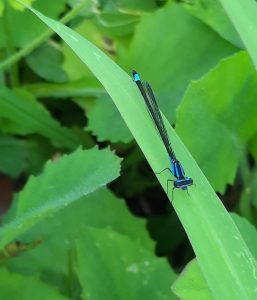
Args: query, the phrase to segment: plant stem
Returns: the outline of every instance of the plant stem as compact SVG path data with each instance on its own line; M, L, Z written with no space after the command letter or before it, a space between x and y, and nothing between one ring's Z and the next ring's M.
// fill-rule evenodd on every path
M250 174L247 182L245 182L244 186L244 190L241 197L239 205L240 214L247 219L252 222L254 219L254 217L252 211L252 203L254 192L257 182L257 168L255 168Z
M46 40L52 35L55 33L50 29L48 29L32 41L19 51L0 63L0 70L5 69L10 66L14 64L27 55L34 49L37 47ZM67 23L76 16L83 7L88 1L89 0L82 0L79 4L75 6L62 18L60 20L61 23L65 24Z
M3 28L6 44L6 56L8 57L12 57L13 56L15 52L15 48L13 44L13 38L12 33L10 29L10 25L9 23L11 19L10 12L10 7L8 1L5 0L4 3L5 6L3 14ZM9 72L10 76L10 81L12 87L17 87L19 82L18 67L17 63L10 66Z
M69 297L71 300L74 299L74 265L73 261L74 259L74 248L70 248L68 251L68 281Z
M252 197L254 182L254 177L256 177L256 170L255 169L252 173L247 159L247 155L245 149L242 149L241 153L240 162L240 166L241 174L243 182L243 186L244 188L240 199L239 206L239 210L241 215L246 218L250 221L252 221L252 211L251 207Z

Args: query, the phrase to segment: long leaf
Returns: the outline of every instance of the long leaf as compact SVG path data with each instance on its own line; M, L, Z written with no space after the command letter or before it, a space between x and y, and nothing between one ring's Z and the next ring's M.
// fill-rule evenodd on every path
M27 133L38 133L45 137L49 138L55 146L60 146L69 148L73 149L81 144L79 138L69 129L61 126L55 119L51 117L50 113L38 102L34 99L31 99L31 95L22 95L14 92L5 87L1 87L0 92L0 117L2 117L13 122L23 129Z
M174 191L173 205L183 225L186 230L195 252L202 272L211 290L214 299L231 299L235 300L256 299L257 270L255 262L243 239L233 221L190 154L184 146L169 124L165 120L171 140L177 154L185 167L186 173L194 178L195 186L191 187L188 194L183 191ZM159 171L168 166L169 162L166 152L154 127L138 90L132 79L102 52L74 31L34 10L35 14L58 34L62 37L65 41L95 75L112 98L130 130L144 153L154 171ZM157 178L165 189L169 174L163 174ZM172 193L168 193L171 200Z

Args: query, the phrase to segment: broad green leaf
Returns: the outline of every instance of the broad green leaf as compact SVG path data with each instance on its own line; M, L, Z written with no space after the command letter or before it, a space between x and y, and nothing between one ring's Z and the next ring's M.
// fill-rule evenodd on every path
M14 8L14 9L23 11L24 9L24 5L22 5L22 4L15 0L7 0L10 5ZM6 3L4 3L6 0L0 0L0 17L2 14ZM36 0L24 0L23 3L25 3L26 5L30 5Z
M240 48L243 48L243 45L237 32L231 23L222 6L219 1L213 0L193 0L188 3L187 0L183 1L183 7L189 12L207 24L220 34L221 36Z
M22 300L31 299L32 295L37 298L41 300L63 300L68 299L59 293L56 289L49 286L43 283L36 277L23 276L15 273L10 273L6 270L2 268L0 271L0 295L1 299Z
M28 94L21 91L20 93L9 90L8 88L2 87L0 90L0 117L5 118L16 124L22 128L24 132L29 133L38 133L45 137L49 138L54 145L58 146L67 147L72 149L81 144L80 140L73 132L68 129L61 126L55 119L51 117L48 111L38 102L34 99Z
M162 299L176 299L170 289L171 284L175 278L175 275L169 266L168 262L162 258L158 258L138 243L123 235L116 233L111 228L101 229L89 229L85 231L85 235L77 241L78 261L78 275L82 287L84 299L124 299L147 299L151 300ZM99 289L99 283L101 283L101 287Z
M111 101L110 96L103 96L103 97L96 99L93 104L90 108L87 113L88 120L88 124L87 129L93 132L93 134L97 136L98 141L104 141L109 140L114 143L121 142L127 143L132 140L132 136L124 122L121 117L115 106Z
M194 300L205 299L203 300L213 299L209 290L206 282L202 274L196 259L195 259L190 262L187 265L176 281L173 283L172 289L179 298L183 300ZM256 258L257 254L257 233L256 228L252 225L245 219L234 213L231 213L232 217L237 226L238 227L248 246Z
M48 44L43 44L43 45L34 50L32 53L27 56L26 60L30 68L39 76L49 81L61 83L67 81L67 76L61 66L62 62L62 56L61 51Z
M172 128L164 118L175 152L179 154L179 158L185 168L186 173L194 179L195 185L191 187L188 194L180 190L174 191L172 203L189 237L198 260L202 272L215 299L222 299L247 300L256 298L256 275L257 269L255 261L233 221L201 171ZM46 17L33 9L34 13L59 34L95 75L110 95L149 162L155 172L169 166L169 159L154 126L140 94L133 80L100 50L78 34L72 30L56 21ZM165 173L157 177L165 190L169 174ZM168 193L170 200L172 193ZM244 254L238 256L239 252Z
M137 22L138 22L139 18L139 13L129 9L125 7L118 7L114 1L107 1L106 4L101 7L100 8L97 13L97 20L99 24L107 33L115 36L122 37L133 33L134 27Z
M23 128L21 124L17 124L16 120L13 121L9 119L4 117L0 117L0 129L1 133L6 135L8 134L21 135L25 135L29 133L28 129L24 127Z
M45 26L41 23L31 14L27 11L21 12L17 10L10 10L10 17L11 21L9 23L10 30L12 37L13 42L16 47L23 47L39 36L43 32L45 31ZM62 0L54 1L49 6L49 2L44 0L37 0L33 2L33 7L45 13L54 18L58 18L60 14L65 8L65 4L66 0ZM18 3L18 6L21 2L26 3L26 1L21 1L19 3L14 0L11 1ZM18 29L22 26L22 30Z
M256 1L252 0L240 0L236 1L232 0L219 0L239 35L251 57L254 63L256 70L257 68L257 38L256 40L257 32L257 25L256 21L257 17L257 5Z
M0 134L0 171L15 178L18 177L23 170L25 166L25 142L20 141L17 139L11 137L5 136L1 136Z
M180 5L169 4L151 14L145 15L137 26L134 38L131 44L129 53L124 59L121 64L126 66L127 69L134 68L142 73L146 79L150 82L156 91L157 96L160 101L160 105L166 112L166 117L174 122L175 118L175 110L187 86L191 80L201 78L211 68L215 66L221 58L228 56L235 52L237 49L223 39L203 23L186 12Z
M257 92L256 88L257 82L257 74L246 52L241 52L229 58L224 60L215 68L199 81L195 81L191 83L177 112L177 122L176 127L177 131L194 156L216 191L223 193L227 184L232 184L234 180L239 161L242 154L242 150L245 144L257 130L257 107L256 102Z
M172 284L172 291L182 300L214 300L211 293L202 274L196 259L195 259L189 262L176 281Z
M139 11L146 11L151 10L158 7L156 1L152 0L144 0L140 1L134 0L128 0L112 1L108 1L100 0L102 10L111 12L112 11L116 9L122 12L128 12L135 13L135 14Z
M123 201L106 189L100 189L100 190L78 200L62 210L47 218L34 227L21 237L21 241L32 241L41 239L42 243L31 251L25 253L8 262L8 268L17 272L34 274L40 272L45 278L46 274L53 274L58 273L60 277L64 278L69 276L69 257L70 253L74 247L75 240L84 237L88 227L101 228L111 227L116 232L127 236L138 244L139 244L150 252L154 253L154 243L149 236L146 227L146 221L132 215ZM30 260L30 264L26 263Z
M112 153L108 149L104 150L99 150L95 148L90 150L85 150L79 149L69 155L64 155L58 162L48 162L45 167L43 174L37 177L31 176L27 184L19 195L16 215L14 219L0 230L0 246L1 248L14 239L50 215L82 197L84 195L91 193L116 178L119 173L119 159Z

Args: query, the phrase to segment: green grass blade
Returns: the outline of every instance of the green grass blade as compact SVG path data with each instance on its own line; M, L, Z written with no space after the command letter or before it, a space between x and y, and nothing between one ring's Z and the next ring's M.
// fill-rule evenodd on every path
M256 1L252 0L236 0L238 1L230 0L219 0L241 38L253 61L256 69L257 69L257 20L257 5Z
M24 93L18 93L4 87L1 87L0 94L0 117L9 120L21 128L27 133L38 133L47 138L55 145L59 147L66 147L72 149L76 147L81 144L80 138L73 133L70 129L62 126L54 119L43 105L33 99L30 94Z
M192 157L169 124L165 121L170 137L180 160L185 167L186 173L194 179L196 185L189 189L189 195L183 191L174 191L174 198L172 202L179 217L189 237L195 252L202 272L213 295L213 299L232 300L256 299L257 271L255 262L236 226ZM101 51L74 31L34 10L35 14L58 34L73 50L95 75L110 95L140 147L148 160L153 170L159 171L169 165L169 160L162 144L137 88L131 78ZM164 173L158 178L165 190L169 174ZM171 198L171 191L169 197Z

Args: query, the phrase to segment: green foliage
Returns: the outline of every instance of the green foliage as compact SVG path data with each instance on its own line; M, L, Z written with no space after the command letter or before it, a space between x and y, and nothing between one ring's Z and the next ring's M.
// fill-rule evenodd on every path
M59 300L63 300L68 299L63 296L55 289L43 283L36 277L29 277L10 273L4 269L1 269L0 274L1 284L0 282L1 294L2 297L11 299L16 300L24 300L30 298L32 294L35 295L40 295L40 299Z
M18 140L14 138L7 136L0 136L0 168L1 172L5 173L13 177L17 177L23 170L25 166L25 144Z
M221 1L205 0L193 0L188 3L186 0L183 4L183 7L189 12L207 24L220 34L221 36L229 41L238 47L243 48L242 42L236 30L231 23L228 18L225 11L222 9Z
M19 128L19 133L34 133L38 133L45 137L49 138L52 142L54 144L60 147L64 147L73 148L80 144L79 137L73 134L71 130L66 128L63 128L55 119L51 117L48 111L38 102L32 96L28 94L23 91L21 93L9 90L9 89L2 87L0 91L0 117L7 119L16 124Z
M180 6L171 4L167 6L151 15L146 15L137 27L135 36L129 49L128 57L124 63L129 70L132 66L142 73L154 86L161 103L165 101L166 106L161 106L167 112L166 116L173 121L175 120L175 110L186 88L190 81L201 77L211 68L215 66L220 59L234 53L237 49L219 37L215 32L211 30L204 24L186 13ZM164 35L169 38L163 38ZM191 50L193 45L194 51Z
M126 126L122 120L116 108L111 101L110 97L104 96L103 97L96 99L89 109L87 115L89 120L88 129L92 131L97 137L99 141L103 141L108 140L115 143L122 142L126 143L132 140L132 137ZM108 131L106 129L106 124L111 124ZM104 121L103 123L102 116L104 116Z
M257 17L257 11L256 2L252 0L245 1L243 0L237 1L236 3L232 0L219 0L231 21L234 27L237 31L239 35L250 55L256 68L257 68L257 42L255 38L257 29L256 19Z
M246 246L236 227L223 207L217 199L206 179L181 142L169 126L167 126L176 150L180 153L182 162L187 161L186 167L191 171L192 177L196 179L196 188L191 190L190 197L183 197L181 193L177 192L173 204L189 236L203 273L215 298L224 298L233 297L234 299L253 298L255 293L255 279L253 275L256 265L250 252ZM96 75L111 96L120 112L148 160L153 170L160 170L162 165L160 158L166 154L163 150L162 145L143 104L140 100L139 93L126 74L115 65L98 49L75 32L51 19L45 17L37 11L33 10L44 22L53 28ZM216 289L218 277L225 284ZM164 176L160 176L161 185L165 186ZM113 84L119 77L119 89ZM243 256L236 255L241 251L245 252ZM185 198L189 199L186 206ZM155 145L151 144L155 138ZM205 198L210 199L207 203ZM220 232L218 236L215 231ZM159 157L154 157L157 153ZM212 250L213 255L209 255Z
M66 206L70 203L77 200L84 195L91 193L118 176L119 168L119 160L108 150L104 150L100 151L95 149L85 151L78 149L72 154L66 155L56 163L48 162L45 167L43 174L37 177L31 176L27 184L19 195L15 213L11 221L0 230L0 247L2 247L45 218L50 214Z
M196 300L200 299L209 300L213 300L212 295L210 291L202 274L196 259L195 259L188 263L188 264L183 271L179 277L174 283L172 287L173 292L180 298L178 299L187 300Z
M27 58L27 62L29 67L39 76L49 81L58 82L63 82L67 81L67 76L60 66L62 62L62 55L61 51L55 48L54 45L43 44L42 46L38 48L30 54Z
M191 150L192 153L197 160L201 168L217 191L224 193L225 188L227 183L233 183L243 152L247 143L252 137L256 131L257 125L257 109L256 102L257 92L254 88L257 84L257 75L246 52L240 52L234 56L223 61L202 79L196 82L191 83L178 110L177 117L177 130L183 140ZM191 139L191 132L194 132L195 138ZM219 84L219 90L214 88ZM218 149L222 149L221 154ZM204 128L201 124L205 124Z
M9 28L12 39L13 44L17 47L23 47L33 39L38 37L45 29L42 23L40 22L27 10L21 13L21 12L15 9L16 10L10 10L10 14L9 17L11 21L9 24ZM32 6L54 18L58 17L63 10L65 5L65 0L61 0L55 1L50 5L47 1L41 0L35 0ZM13 0L11 1L17 4L17 1ZM23 30L17 30L22 26ZM24 0L23 3L27 3Z
M84 299L89 299L93 294L95 299L103 299L107 294L110 299L141 299L145 297L148 299L175 299L170 289L170 284L175 276L164 259L156 258L151 252L141 248L139 243L131 241L128 237L113 232L109 228L101 229L92 229L88 228L84 237L77 241L78 257L78 275L82 285ZM99 290L99 280L102 284Z
M127 237L131 242L135 241L138 249L148 252L153 253L154 242L150 239L146 230L146 223L144 220L136 219L129 213L124 202L106 189L99 189L98 191L87 196L81 198L53 214L49 215L23 235L23 240L42 240L41 244L33 249L33 251L28 251L12 260L8 260L8 267L13 271L29 274L37 274L39 269L42 273L42 280L60 288L69 293L65 284L58 285L54 279L58 277L58 281L71 283L76 277L75 270L71 277L70 263L76 267L76 255L73 254L78 239L84 239L88 228L104 229L107 227L112 229L113 234L118 234L122 237ZM76 286L73 286L71 293L76 293ZM169 275L164 273L162 277L169 279ZM108 243L108 239L103 238L102 243ZM28 260L31 263L27 264Z
M9 4L10 5L16 10L19 10L24 11L25 8L23 4L16 2L18 1L12 0L0 0L0 15L2 14L5 7L5 6ZM27 5L31 5L35 0L24 0L23 3Z
M188 264L179 277L173 284L172 289L174 292L180 299L185 300L209 299L213 299L209 289L205 280L202 274L196 259L194 259ZM255 258L257 254L257 232L255 228L245 219L233 213L232 215L233 219L238 227L248 246L251 250ZM237 254L241 256L241 253Z
M23 4L34 6L34 14L15 0L0 1L0 209L2 224L0 230L1 298L26 299L33 295L40 299L171 299L256 299L256 273L257 237L256 233L257 185L257 141L256 68L251 63L256 61L256 4L251 0L240 1L188 0L122 0L76 1L25 0ZM195 183L187 192L169 187L168 196L172 206L165 195L167 179L173 179L169 172L161 173L156 181L153 174L169 166L170 161L142 98L130 75L132 69L138 70L143 80L150 82L160 105L171 143L188 176L192 177ZM221 202L236 213L228 214ZM221 201L214 191L221 193Z

